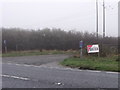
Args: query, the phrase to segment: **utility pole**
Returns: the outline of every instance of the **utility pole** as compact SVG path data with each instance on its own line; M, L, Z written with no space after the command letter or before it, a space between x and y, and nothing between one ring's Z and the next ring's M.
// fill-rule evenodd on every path
M98 0L96 0L96 35L98 41Z
M103 39L105 36L105 4L104 0L103 1Z
M105 35L105 4L104 0L103 1L103 38L101 42L101 55L103 55L103 46Z

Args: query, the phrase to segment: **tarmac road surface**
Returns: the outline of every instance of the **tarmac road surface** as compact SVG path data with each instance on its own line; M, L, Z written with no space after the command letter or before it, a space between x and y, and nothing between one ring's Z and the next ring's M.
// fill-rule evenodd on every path
M118 74L120 73L114 72L98 71L84 70L74 69L63 67L59 67L59 64L58 67L52 63L57 62L58 62L70 56L66 55L42 55L40 56L33 56L15 57L9 57L3 58L2 69L2 87L5 88L118 88ZM49 64L50 62L50 66Z

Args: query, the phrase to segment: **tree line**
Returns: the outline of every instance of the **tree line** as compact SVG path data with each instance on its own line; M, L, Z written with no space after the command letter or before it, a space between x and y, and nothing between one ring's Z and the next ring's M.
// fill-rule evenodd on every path
M101 45L105 45L103 46L109 48L117 49L118 39L117 37L108 37L102 38L101 34L97 40L96 35L95 33L83 32L71 30L72 31L65 31L61 29L53 28L51 29L47 28L35 30L31 29L12 28L2 28L2 49L3 53L5 51L4 46L5 48L4 40L6 40L6 44L8 51L12 51L19 50L17 51L24 50L38 50L42 51L42 49L51 50L67 50L71 49L75 50L79 50L79 42L82 40L84 43L84 48L89 44L95 44L97 43Z

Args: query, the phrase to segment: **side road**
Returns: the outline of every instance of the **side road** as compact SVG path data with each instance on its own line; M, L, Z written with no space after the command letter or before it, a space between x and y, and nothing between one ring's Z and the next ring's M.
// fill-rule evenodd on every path
M64 54L60 55L61 54L57 55L47 55L33 56L27 56L13 57L3 57L2 60L3 63L9 63L22 64L33 65L37 65L37 66L50 63L56 62L60 62L64 60L66 58L70 57L70 55L62 55Z

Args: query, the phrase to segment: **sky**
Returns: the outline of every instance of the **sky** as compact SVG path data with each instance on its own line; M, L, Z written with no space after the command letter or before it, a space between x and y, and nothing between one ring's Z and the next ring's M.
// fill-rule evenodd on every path
M85 32L86 31L90 32L91 33L96 31L96 0L53 0L1 0L0 5L0 12L1 10L0 16L1 22L0 27L12 28L17 27L17 28L34 29L53 28L60 28L65 30L66 31L72 30ZM106 36L118 36L118 1L120 0L105 0L106 21ZM98 0L99 14L99 34L103 35L102 34L102 26L103 15L102 10L103 0Z

